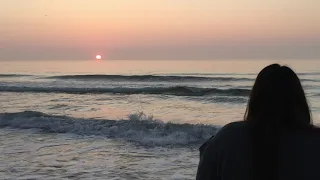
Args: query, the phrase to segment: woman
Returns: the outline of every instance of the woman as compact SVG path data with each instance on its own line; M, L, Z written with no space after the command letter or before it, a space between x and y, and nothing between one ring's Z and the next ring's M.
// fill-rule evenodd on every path
M252 89L246 112L244 121L229 124L224 127L212 138L200 148L200 161L197 174L197 180L228 180L232 179L241 180L247 180L251 179L260 180L266 180L320 179L320 137L319 130L312 123L309 106L306 99L305 94L298 77L289 67L273 64L266 67L260 72Z

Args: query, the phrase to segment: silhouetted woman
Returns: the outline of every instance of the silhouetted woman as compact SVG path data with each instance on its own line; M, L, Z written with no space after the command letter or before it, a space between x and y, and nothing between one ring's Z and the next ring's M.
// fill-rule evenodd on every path
M260 72L252 89L245 116L245 121L232 123L225 126L212 138L200 148L200 161L197 174L197 180L266 180L298 180L320 179L320 138L319 129L312 125L310 110L306 99L305 94L298 77L289 67L273 64L266 67Z

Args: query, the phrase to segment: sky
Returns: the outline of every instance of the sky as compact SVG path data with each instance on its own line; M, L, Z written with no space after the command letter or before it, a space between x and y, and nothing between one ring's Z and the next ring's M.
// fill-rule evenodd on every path
M126 60L137 59L151 60L156 59L282 59L320 59L320 0L270 0L266 1L248 0L53 0L2 0L0 4L0 60L76 60L93 58L100 53L104 59L122 59Z

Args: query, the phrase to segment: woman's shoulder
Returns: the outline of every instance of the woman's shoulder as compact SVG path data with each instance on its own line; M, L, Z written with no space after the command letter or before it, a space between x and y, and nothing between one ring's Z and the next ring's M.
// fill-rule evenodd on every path
M313 125L311 129L311 132L315 134L313 135L320 135L320 126L318 125Z
M219 139L223 138L223 139L227 138L234 137L234 135L244 134L246 133L248 129L248 125L246 121L236 121L238 122L234 122L227 124L220 129L213 138L209 139L212 140Z
M320 130L319 126L312 126L312 128L308 131L307 135L308 139L310 139L316 142L320 143Z
M232 122L227 124L222 128L236 128L243 127L241 128L246 127L248 126L248 125L247 121L234 121L236 122Z
M239 122L234 122L227 124L224 126L213 136L206 142L200 147L200 151L201 151L211 146L215 146L215 148L229 146L227 145L233 143L236 141L241 141L242 138L240 137L244 137L247 135L248 125L245 121L237 121Z
M221 128L221 129L217 134L217 136L228 136L233 134L237 134L239 133L241 134L247 132L249 126L247 122L245 121L236 121L238 122L234 122L227 124Z

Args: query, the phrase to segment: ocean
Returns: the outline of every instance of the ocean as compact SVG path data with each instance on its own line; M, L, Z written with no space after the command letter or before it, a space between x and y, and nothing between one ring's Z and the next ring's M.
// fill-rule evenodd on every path
M198 147L227 123L242 120L250 91L258 72L269 63L280 63L289 66L295 70L302 82L310 104L315 124L320 124L320 61L300 60L241 60L183 61L173 60L169 61L99 60L75 61L0 61L0 179L156 179L195 179L199 157Z

